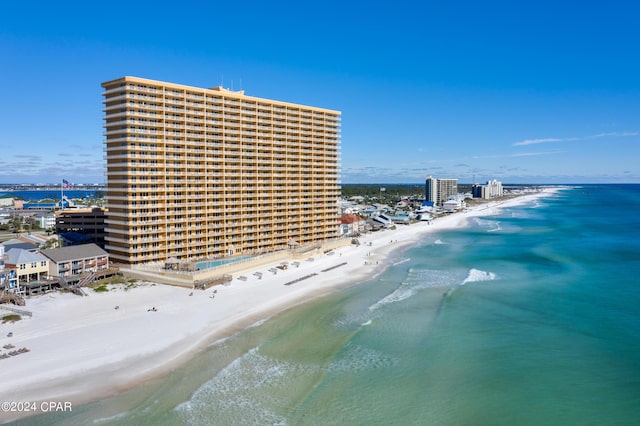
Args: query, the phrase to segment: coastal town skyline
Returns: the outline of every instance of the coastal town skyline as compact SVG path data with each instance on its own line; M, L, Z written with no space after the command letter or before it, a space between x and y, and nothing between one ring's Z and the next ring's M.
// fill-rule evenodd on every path
M320 12L295 3L264 4L251 2L240 10L232 5L204 6L188 3L179 9L168 9L141 2L127 6L126 14L119 8L99 9L95 6L30 2L7 5L0 26L0 52L8 65L2 68L2 78L0 183L56 183L64 179L77 183L105 183L103 117L100 82L125 74L204 87L223 86L255 96L342 111L342 183L422 183L427 174L456 178L466 183L496 178L506 183L591 183L640 182L640 126L637 120L640 60L632 54L639 29L633 24L638 5L613 1L603 10L597 5L581 5L579 11L569 5L547 2L435 5L381 3L374 8L358 2L346 5L328 2ZM196 26L193 16L205 16L203 24Z

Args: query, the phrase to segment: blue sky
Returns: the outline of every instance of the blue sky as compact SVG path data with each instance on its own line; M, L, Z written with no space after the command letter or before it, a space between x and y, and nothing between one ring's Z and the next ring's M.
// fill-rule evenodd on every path
M459 179L461 183L497 179L510 183L640 182L640 6L631 1L585 2L539 1L291 2L148 2L20 1L0 6L0 183L25 182L60 182L62 178L78 183L104 183L101 82L129 75L201 87L223 86L244 91L247 95L342 110L342 183L422 183L426 175Z

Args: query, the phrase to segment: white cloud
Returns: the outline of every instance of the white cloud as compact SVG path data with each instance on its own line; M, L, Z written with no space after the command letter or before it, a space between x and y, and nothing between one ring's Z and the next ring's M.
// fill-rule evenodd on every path
M556 151L534 152L520 153L504 154L496 155L478 156L470 157L475 159L498 158L504 158L525 157L532 156L549 155L553 155L567 151L557 150Z
M602 138L607 137L625 137L636 136L640 135L640 133L636 132L615 132L611 133L603 133L582 137L556 138L529 139L513 143L512 146L523 146L535 144L546 143L564 142L573 141L589 140Z

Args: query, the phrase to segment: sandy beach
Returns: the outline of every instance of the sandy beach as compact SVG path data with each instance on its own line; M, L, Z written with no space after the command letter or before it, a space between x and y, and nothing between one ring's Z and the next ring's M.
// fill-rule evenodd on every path
M89 289L87 298L70 294L54 293L28 298L24 308L32 313L32 317L24 316L19 322L0 324L0 354L27 347L28 351L0 360L0 402L35 402L38 408L43 401L79 404L122 392L150 378L158 376L187 361L197 352L216 340L232 334L299 303L307 301L342 287L359 283L373 277L389 266L399 251L416 243L428 233L463 226L469 218L495 214L499 209L531 202L535 198L552 195L558 188L549 188L503 201L492 201L436 219L430 224L422 222L368 234L359 238L361 244L348 246L300 262L274 274L268 270L275 265L258 270L246 270L234 276L243 275L247 280L234 279L230 285L218 286L202 291L145 282L140 282L126 290L124 285L111 287L110 291L99 294ZM6 421L42 411L24 413L2 410L0 420ZM15 349L1 349L6 345L13 345ZM262 278L257 277L254 272L262 272Z

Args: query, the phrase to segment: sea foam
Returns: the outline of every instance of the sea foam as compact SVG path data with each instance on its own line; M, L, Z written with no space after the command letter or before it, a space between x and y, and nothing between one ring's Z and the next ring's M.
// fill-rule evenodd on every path
M350 343L345 347L345 351L337 358L333 360L329 367L329 371L348 372L355 372L381 368L393 366L396 362L393 358L379 351L359 345Z
M502 229L499 221L478 218L474 218L475 223L480 227L488 229L487 230L487 232L494 232L499 231Z
M456 284L456 279L455 275L448 271L444 271L427 269L417 269L411 268L406 279L398 288L369 307L369 311L375 311L389 304L400 302L413 296L421 290L429 288L439 288L448 287Z
M468 274L466 278L461 282L461 285L464 285L468 283L475 282L495 280L496 278L496 273L488 272L476 269L470 269Z
M224 419L242 424L283 424L287 420L267 409L274 404L266 390L273 386L280 387L285 385L292 371L296 370L296 366L288 362L276 360L261 354L257 348L253 348L242 356L234 361L195 391L190 400L184 402L175 407L174 412L188 424L210 424L213 418Z

